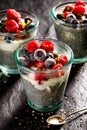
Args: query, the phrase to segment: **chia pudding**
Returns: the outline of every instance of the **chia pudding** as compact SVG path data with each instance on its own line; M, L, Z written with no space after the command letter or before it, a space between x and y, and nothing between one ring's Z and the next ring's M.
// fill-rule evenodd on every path
M73 59L73 53L71 49L66 45L61 43L56 40L52 39L36 39L31 41L17 49L15 57L18 68L19 71L22 78L25 91L27 96L27 100L30 107L34 108L35 110L42 111L51 111L56 109L60 107L64 97L64 94L67 82L71 67Z
M86 44L87 38L87 5L83 2L85 1L79 0L76 2L69 2L54 6L51 12L51 15L53 19L55 29L56 33L56 35L58 39L59 40L69 45L72 49L74 53L75 58L75 62L77 63L81 63L87 61L87 57L86 59L87 53L87 42Z
M5 73L5 72L9 74L17 74L18 72L17 66L14 59L14 54L17 48L21 45L25 43L25 42L30 40L34 38L36 35L39 22L36 16L33 14L29 12L29 13L25 11L21 11L12 9L8 9L4 11L1 11L0 14L0 68L3 73Z

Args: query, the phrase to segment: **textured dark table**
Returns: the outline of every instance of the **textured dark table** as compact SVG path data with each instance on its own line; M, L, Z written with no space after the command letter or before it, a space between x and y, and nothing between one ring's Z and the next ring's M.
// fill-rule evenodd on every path
M22 85L21 79L19 75L10 75L7 77L3 75L0 78L0 130L45 130L49 129L46 123L46 120L49 115L57 114L61 114L63 115L71 111L80 109L86 107L87 107L87 62L83 64L77 65L73 65L72 68L67 86L64 98L64 100L60 109L52 112L46 113L39 112L35 111L28 106L26 100L26 95ZM36 14L40 20L39 28L38 32L37 37L47 36L53 38L57 37L55 35L54 28L52 24L52 20L50 15L50 11L53 6L58 3L58 0L53 0L55 1L49 0L7 0L9 1L3 0L1 4L0 5L0 10L10 8L21 9L25 10L30 11ZM87 113L86 112L75 116L73 119L62 127L61 130L87 130Z

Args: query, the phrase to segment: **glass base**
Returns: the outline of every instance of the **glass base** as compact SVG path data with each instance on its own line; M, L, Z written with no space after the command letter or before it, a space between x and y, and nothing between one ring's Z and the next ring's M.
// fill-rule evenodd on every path
M29 100L27 100L29 106L35 110L42 112L49 112L57 109L61 107L62 101L60 101L55 105L46 106L42 106L34 104Z
M13 74L19 74L19 71L16 69L11 69L1 66L0 65L0 69L4 75Z

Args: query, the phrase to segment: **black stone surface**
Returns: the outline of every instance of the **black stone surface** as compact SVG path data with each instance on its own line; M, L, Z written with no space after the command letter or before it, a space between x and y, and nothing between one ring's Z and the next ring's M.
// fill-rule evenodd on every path
M21 75L9 75L8 77L3 75L0 78L0 130L45 130L52 129L46 122L47 117L54 114L61 114L63 115L70 112L71 111L83 108L83 107L87 107L87 62L83 64L77 65L73 65L72 68L69 80L67 86L65 94L64 100L60 109L52 112L44 113L35 111L28 106L26 100L26 96L22 83L20 76ZM0 10L10 8L20 9L29 11L36 14L39 19L40 22L37 37L41 37L48 36L46 37L56 38L54 28L52 24L52 20L50 15L50 11L53 6L59 2L65 1L63 0L62 1L56 0L30 0L2 0L0 6ZM77 116L71 121L64 125L61 129L62 130L87 130L87 113L82 113L82 115Z

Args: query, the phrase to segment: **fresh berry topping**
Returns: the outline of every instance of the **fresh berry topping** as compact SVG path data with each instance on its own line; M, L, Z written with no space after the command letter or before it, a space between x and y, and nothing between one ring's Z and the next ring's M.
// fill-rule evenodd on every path
M62 54L62 56L61 54L59 59L61 64L64 65L68 63L68 59L66 55Z
M54 49L54 44L50 41L44 40L43 42L42 40L41 48L48 52L52 52Z
M35 50L34 54L34 58L38 61L40 61L45 60L46 56L46 51L42 49L39 49Z
M63 12L69 11L68 12L75 10L74 9L74 5L72 4L70 4L65 7Z
M66 18L66 20L69 18L76 19L76 16L75 15L71 13L72 14L68 14Z
M75 3L75 7L76 6L80 5L85 6L85 4L83 0L79 0Z
M29 60L28 60L24 57L19 57L19 61L20 61L22 65L26 66L28 64Z
M71 23L73 22L71 21L76 19L76 16L73 14L68 14L66 18L66 21L70 23Z
M45 67L44 61L38 61L34 62L33 66L37 68L38 69L43 70Z
M56 63L55 59L51 58L49 58L45 60L45 66L46 68L50 68L54 66Z
M71 27L76 28L78 23L79 25L83 23L81 22L85 19L83 18L87 18L87 6L83 0L78 0L78 1L73 3L67 4L63 7L61 13L58 12L56 15L56 19L57 18L67 23L71 23L72 24L72 20L75 24L71 25L73 26ZM84 21L84 26L86 24ZM63 15L63 19L62 17Z
M49 58L54 58L54 54L52 53L47 53L46 59Z
M60 63L58 63L52 67L52 70L58 69L62 67L63 65Z
M7 13L6 15L8 19L14 20L18 22L19 21L21 17L20 13L13 9L9 9L8 8Z
M39 73L35 73L35 80L38 81L38 84L42 84L43 79L44 80L47 80L47 77L45 73L41 73L37 72Z
M14 33L17 32L17 31L19 27L16 21L12 20L8 20L5 25L6 28L8 32Z
M77 6L76 5L73 11L74 14L77 14L84 15L86 10L84 6L80 5Z
M2 23L4 23L8 20L6 16L1 18Z
M32 53L31 52L28 56L28 57L30 60L30 62L35 62L34 54Z
M72 23L72 27L75 28L77 28L77 26L79 23L80 22L76 19L73 19L71 23Z
M61 14L57 14L57 18L61 20L63 19L63 15Z
M70 14L72 14L72 12L66 11L66 13L65 11L63 15L64 19L66 19L66 17Z
M87 18L83 20L82 19L82 24L87 24Z
M27 46L27 50L31 53L34 53L35 50L40 48L39 42L38 44L36 41L30 41Z

